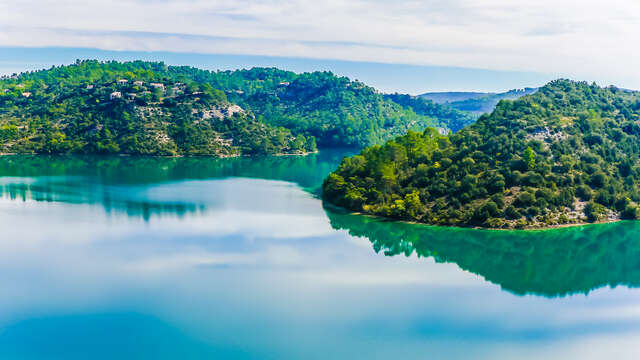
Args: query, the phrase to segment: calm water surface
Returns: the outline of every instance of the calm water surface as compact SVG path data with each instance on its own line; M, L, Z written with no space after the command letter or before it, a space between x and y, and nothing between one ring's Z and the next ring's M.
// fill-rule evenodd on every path
M181 159L11 156L0 158L0 359L562 359L637 359L640 355L640 255L640 223L631 222L538 232L503 232L438 228L389 222L325 209L316 194L323 177L340 162L343 152L326 152L313 156L228 159Z

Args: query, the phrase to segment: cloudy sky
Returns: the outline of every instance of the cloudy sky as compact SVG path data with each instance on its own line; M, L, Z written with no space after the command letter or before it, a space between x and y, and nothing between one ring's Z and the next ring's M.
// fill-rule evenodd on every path
M499 0L370 0L292 0L115 0L105 1L75 0L0 0L0 47L67 47L138 51L161 51L294 57L421 65L432 65L551 74L640 89L640 72L636 68L640 53L640 0L547 0L525 1Z

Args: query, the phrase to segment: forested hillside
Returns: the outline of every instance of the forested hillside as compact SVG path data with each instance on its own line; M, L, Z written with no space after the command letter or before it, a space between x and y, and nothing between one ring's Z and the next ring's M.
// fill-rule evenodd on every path
M316 150L315 139L258 121L253 114L228 100L225 92L205 82L187 81L189 77L160 63L135 62L131 63L80 61L71 66L56 67L43 71L27 73L0 80L0 151L23 153L83 153L163 155L211 155L224 156L244 154L302 153Z
M359 155L345 159L338 169L324 181L324 196L329 202L360 212L441 225L478 226L494 228L522 228L623 219L634 219L638 217L640 169L640 93L566 80L557 80L546 85L537 92L514 101L501 101L493 113L481 116L477 122L450 136L444 136L431 129L420 132L411 132L379 146L368 147Z
M258 68L234 71L208 71L185 66L170 66L157 62L102 62L87 60L64 66L2 78L0 82L0 152L72 153L114 153L168 155L222 155L314 152L317 145L327 147L362 147L379 143L405 133L408 129L421 130L427 126L441 127L445 131L459 128L458 114L448 113L437 108L426 111L397 103L364 84L326 72L298 74L273 68Z
M435 119L441 119L436 125L437 129L450 130L456 132L474 122L477 119L469 113L457 110L450 106L437 104L433 101L418 97L402 94L392 94L384 96L394 102L412 110L418 114L431 117Z
M471 116L475 121L480 115L493 111L500 100L514 100L520 97L534 93L538 88L525 88L523 89L515 89L500 93L457 92L426 93L418 96L426 100L431 100L441 105L445 105Z
M396 101L399 97L392 95L386 96L360 82L337 76L329 72L320 72L297 74L273 68L256 68L248 70L212 72L183 67L169 69L177 74L186 74L197 81L209 83L216 88L225 89L230 100L255 113L258 119L267 123L288 128L294 132L316 137L319 146L336 146L359 147L380 143L386 140L405 133L410 129L422 129L427 126L456 131L461 128L460 123L466 121L470 123L463 113L453 111L449 107L432 104L429 109L418 109L402 101Z

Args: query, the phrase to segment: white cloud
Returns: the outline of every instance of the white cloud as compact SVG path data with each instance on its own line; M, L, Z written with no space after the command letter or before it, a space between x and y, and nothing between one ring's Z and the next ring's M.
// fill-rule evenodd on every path
M283 1L269 0L210 1L144 0L83 1L75 0L48 1L42 0L24 0L0 4L0 46L58 46L91 47L114 50L142 50L270 55L432 65L443 65L504 70L537 71L640 87L640 75L634 69L640 50L635 44L640 40L637 25L640 21L640 3L634 0L614 0L606 2L590 0L542 0L534 2L515 2L507 0L347 1L329 0L320 2L304 0Z

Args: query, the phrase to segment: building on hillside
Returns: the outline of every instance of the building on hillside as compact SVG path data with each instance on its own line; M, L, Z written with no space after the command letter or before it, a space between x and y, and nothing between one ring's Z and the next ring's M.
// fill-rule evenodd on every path
M285 81L281 82L280 82L278 86L281 87L286 87L290 85L290 83Z
M121 98L122 96L121 92L119 92L115 91L117 92L112 92L110 95L110 99L112 100Z
M28 98L33 94L30 92L22 92L22 96Z
M117 84L120 85L125 85L129 82L128 81L127 79L119 79L118 81L117 79Z
M165 89L165 85L161 83L150 83L150 86L154 88L159 88L163 90Z
M137 94L133 93L127 93L126 95L126 99L131 100L135 100L137 98Z
M143 84L143 81L135 81L134 84L136 86L143 86L144 82Z
M88 90L90 90L94 88L94 85L87 85L86 88Z

